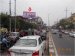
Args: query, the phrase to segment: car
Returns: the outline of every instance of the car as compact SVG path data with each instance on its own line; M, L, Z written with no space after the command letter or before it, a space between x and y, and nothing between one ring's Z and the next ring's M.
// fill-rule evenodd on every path
M69 32L68 31L64 31L65 34L69 34Z
M10 32L9 36L10 40L14 42L19 39L19 34L20 36L19 32Z
M9 49L10 55L13 56L43 56L45 49L45 41L42 41L42 40L41 36L36 35L34 36L25 36L19 39L14 46Z
M69 35L70 36L72 37L72 32L70 32Z
M74 37L75 39L75 32L70 32L72 33L69 33L71 37Z
M46 40L47 38L47 33L45 32L46 33L42 32L41 31L40 35L42 38L42 40Z
M52 33L55 34L59 33L58 32L58 30L56 29L52 29Z
M66 31L62 30L60 31L63 33Z

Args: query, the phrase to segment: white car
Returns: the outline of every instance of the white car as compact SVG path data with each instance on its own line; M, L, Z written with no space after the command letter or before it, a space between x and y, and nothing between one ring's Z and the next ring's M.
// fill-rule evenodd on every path
M73 32L69 34L71 35L69 36L75 37L75 32Z
M37 36L25 36L19 39L17 43L12 47L9 49L10 55L13 56L43 56L45 48L45 41L42 41L41 37L36 35Z
M58 32L58 30L56 29L52 29L52 33L55 34L59 33Z
M69 34L69 36L71 36L72 38L73 35L71 31Z
M64 31L65 34L69 34L69 32L68 31Z

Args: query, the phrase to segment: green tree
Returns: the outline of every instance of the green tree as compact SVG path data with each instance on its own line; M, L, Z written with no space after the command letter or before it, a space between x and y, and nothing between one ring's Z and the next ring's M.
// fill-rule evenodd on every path
M30 27L32 29L37 27L37 25L36 24L27 22L22 19L23 18L20 19L16 17L16 28L21 29L28 30ZM10 15L5 14L1 13L0 15L1 19L1 26L8 29L9 31L10 22L9 17L10 19ZM11 30L14 31L15 27L15 17L11 16Z
M9 28L9 18L10 16L6 14L1 13L0 17L1 19L1 26L5 28Z

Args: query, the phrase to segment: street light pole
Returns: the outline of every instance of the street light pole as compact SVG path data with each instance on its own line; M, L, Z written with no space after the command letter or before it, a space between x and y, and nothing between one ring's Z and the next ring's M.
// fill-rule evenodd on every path
M14 6L15 12L14 11L15 16L15 33L16 31L16 0L15 1L15 8Z
M11 0L9 0L9 11L10 15L9 22L10 26L9 27L11 33Z
M1 30L1 16L0 17L0 30ZM1 31L0 31L0 35L1 35ZM1 15L1 12L0 14Z
M1 34L1 20L2 14L1 16L2 12L2 9L4 8L1 7L0 16L0 36ZM2 1L1 2L0 0L1 4L2 7Z

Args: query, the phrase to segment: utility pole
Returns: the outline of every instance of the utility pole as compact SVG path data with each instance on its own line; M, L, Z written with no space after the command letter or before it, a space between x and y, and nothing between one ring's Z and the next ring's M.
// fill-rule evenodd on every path
M66 11L65 15L66 13L66 19L68 15L68 11L69 11L66 7L65 13Z
M2 11L3 7L2 9L2 2L3 4L2 0L0 1L1 3L0 7L1 5L0 10L1 8L0 15L0 30L1 30L1 19L2 15L1 17ZM0 31L0 35L1 35L1 31Z
M0 17L0 30L1 30L1 16ZM0 35L1 35L1 31L0 31ZM0 14L1 15L1 12Z
M67 14L68 10L67 7L65 11L66 11L66 17L67 19Z
M9 25L10 25L9 28L11 33L11 0L9 0L9 11L10 15L9 22L10 22Z
M16 0L15 1L15 7L14 5L15 13L14 11L15 17L15 33L16 31Z

